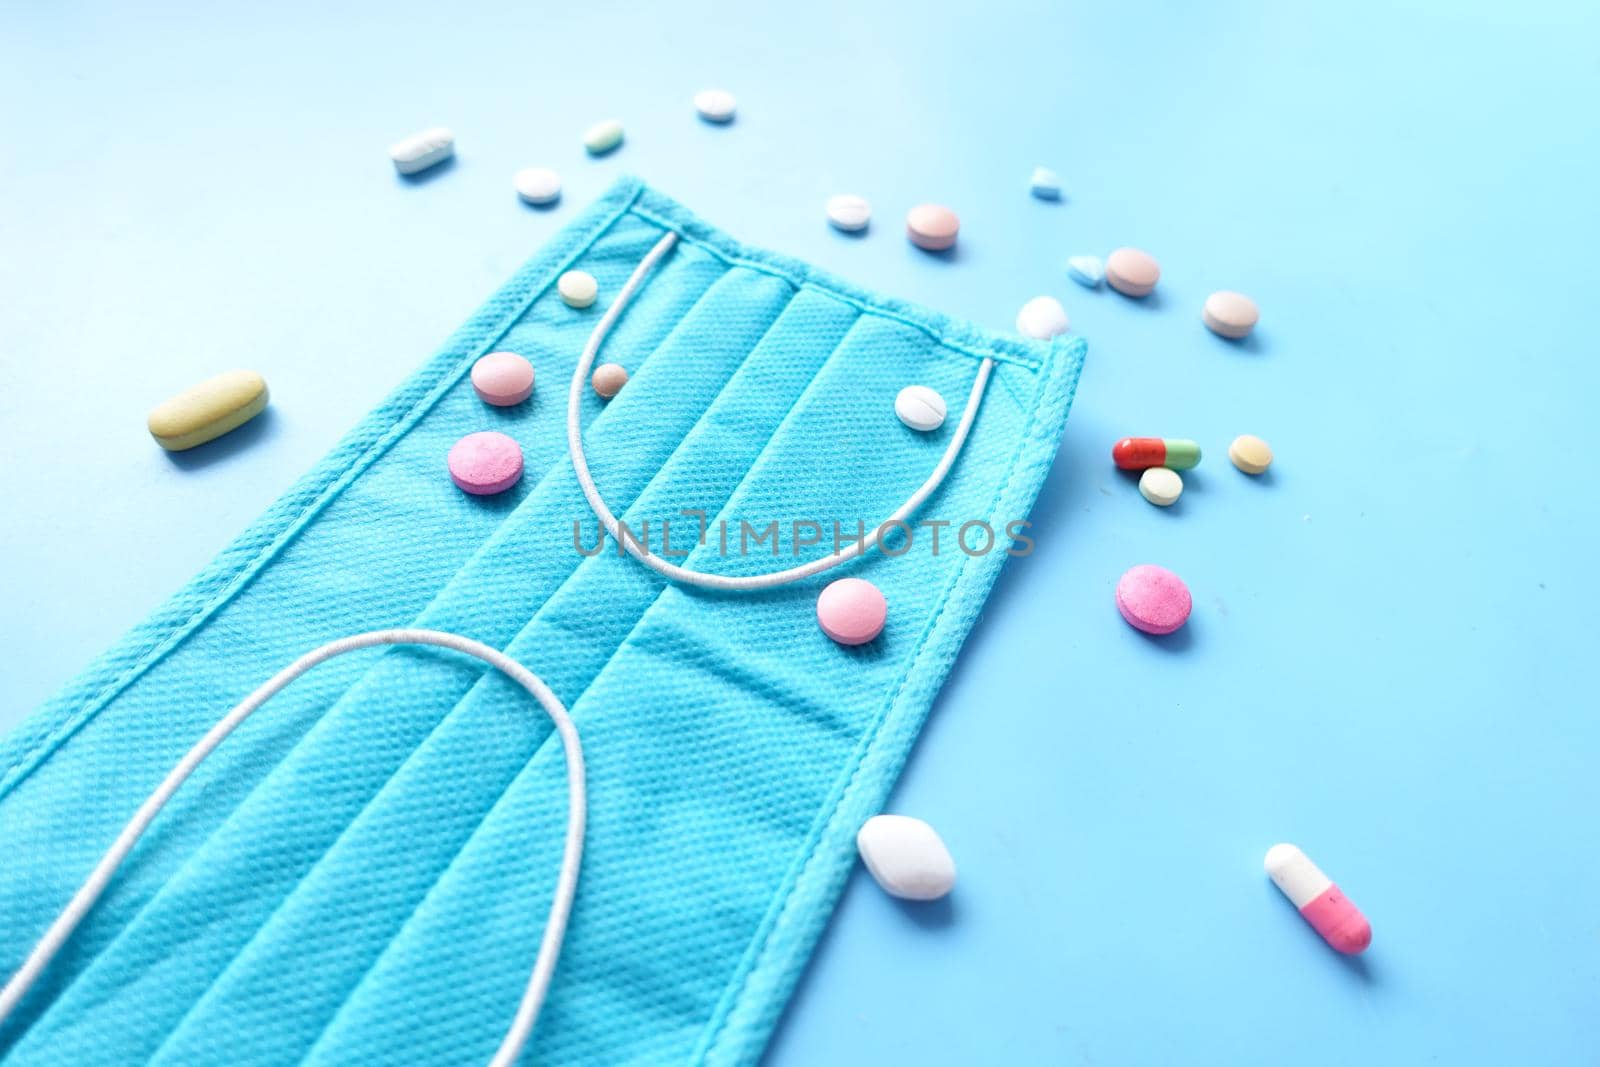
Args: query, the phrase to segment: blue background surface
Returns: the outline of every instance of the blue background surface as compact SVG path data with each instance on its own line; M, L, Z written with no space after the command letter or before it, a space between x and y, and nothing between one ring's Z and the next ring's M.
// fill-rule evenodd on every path
M1033 517L1037 553L1008 567L909 765L893 806L938 826L962 868L956 894L932 908L896 905L858 871L770 1050L770 1063L1592 1063L1600 1051L1600 848L1600 723L1593 688L1595 311L1600 13L1592 4L1014 5L845 4L466 9L404 0L354 7L0 5L0 96L9 101L0 158L0 552L0 728L11 726L197 570L429 353L549 235L621 172L637 173L738 237L795 255L879 290L1004 329L1029 296L1060 296L1091 351L1059 460ZM261 369L275 392L270 414L221 443L169 458L144 433L144 412L175 389L233 365ZM1260 873L1261 854L1279 839L1299 842L1374 920L1375 946L1357 963L1329 952ZM1154 510L1107 460L1110 443L1127 432L1196 437L1208 451L1178 507ZM1148 560L1176 569L1194 590L1195 616L1175 639L1147 640L1117 619L1110 591L1124 568ZM1158 295L1141 303L1073 286L1064 259L1128 243L1151 250L1165 268ZM390 141L435 122L456 129L459 161L419 182L397 180L384 153ZM959 253L948 261L918 253L899 234L904 209L926 199L952 204L964 219ZM1230 345L1200 327L1199 304L1218 287L1251 293L1264 311L1254 340ZM562 172L566 199L548 212L518 203L510 174L537 163ZM877 219L864 239L829 231L821 202L841 190L868 196ZM1242 431L1265 436L1279 457L1270 475L1251 481L1226 464L1226 443ZM739 119L726 129L696 121L689 97L710 84L738 95ZM583 156L582 129L612 114L628 125L624 148L601 162ZM1035 202L1024 188L1036 163L1063 174L1065 202Z

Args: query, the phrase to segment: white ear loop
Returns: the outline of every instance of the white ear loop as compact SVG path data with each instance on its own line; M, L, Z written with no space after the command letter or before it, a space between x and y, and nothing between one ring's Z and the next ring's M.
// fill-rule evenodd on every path
M669 230L643 258L594 329L577 363L569 390L567 432L569 452L583 495L606 531L637 560L671 580L718 590L749 591L781 586L827 570L865 554L878 545L883 529L904 521L941 485L966 441L993 368L993 358L982 358L967 403L944 454L926 481L872 533L849 548L788 569L745 576L726 576L680 567L653 554L635 538L621 534L618 521L597 490L584 455L580 414L583 392L591 367L607 334L654 264L677 242L678 234Z
M300 657L239 703L210 729L151 793L0 994L0 1024L7 1017L106 888L115 871L168 800L206 756L264 702L309 669L342 653L378 645L418 644L448 648L478 658L501 671L524 688L544 708L560 737L566 759L569 805L565 844L556 886L540 947L517 1012L491 1063L491 1067L509 1067L517 1060L534 1026L547 993L561 949L577 883L585 829L585 768L577 731L565 707L538 676L496 649L454 633L422 629L390 629L355 635L332 641Z

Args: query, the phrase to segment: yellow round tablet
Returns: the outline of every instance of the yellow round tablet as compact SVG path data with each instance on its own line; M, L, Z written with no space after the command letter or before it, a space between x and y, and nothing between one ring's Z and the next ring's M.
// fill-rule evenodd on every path
M1272 462L1273 454L1269 445L1259 437L1247 434L1237 437L1228 448L1229 458L1238 469L1248 474L1256 475L1265 472Z

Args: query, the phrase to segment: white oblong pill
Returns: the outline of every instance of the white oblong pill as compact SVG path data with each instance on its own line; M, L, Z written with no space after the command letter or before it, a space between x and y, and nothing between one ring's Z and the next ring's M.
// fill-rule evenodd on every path
M870 203L864 198L853 194L840 194L829 199L826 204L826 213L830 223L836 228L845 232L856 232L866 228L870 221L871 213Z
M1053 171L1044 167L1036 167L1030 179L1030 190L1036 198L1048 200L1059 200L1061 196L1061 184L1059 176Z
M557 286L559 295L565 303L574 308L586 308L593 304L597 296L598 286L596 279L587 272L578 270L564 272L558 279Z
M871 876L889 894L902 899L926 901L942 898L952 890L956 877L955 864L946 846L935 830L923 820L901 815L878 815L867 820L857 834L858 851Z
M412 135L390 146L389 155L399 173L409 175L425 170L453 156L454 140L452 131L444 127L433 127Z
M1045 295L1033 298L1021 308L1016 318L1016 329L1025 336L1045 341L1068 331L1070 325L1067 313L1061 303L1053 297Z
M1163 507L1170 506L1178 500L1183 490L1182 478L1175 470L1163 467L1151 467L1145 469L1139 479L1138 487L1141 494L1150 503Z
M1099 257L1091 255L1078 255L1070 258L1067 263L1068 274L1075 281L1088 288L1099 288L1105 276L1104 266Z
M623 141L624 131L620 120L608 119L595 124L586 131L583 137L583 143L587 151L592 155L603 155L617 148Z
M548 168L538 167L529 167L515 172L514 185L520 198L529 204L538 205L547 205L557 201L561 193L561 179L555 171Z
M902 389L896 397L894 407L897 417L908 427L923 432L930 432L939 428L945 420L947 412L945 401L937 391L924 385L911 385Z
M732 93L722 89L707 89L694 94L694 105L701 118L714 123L728 123L734 118L736 111L736 101Z

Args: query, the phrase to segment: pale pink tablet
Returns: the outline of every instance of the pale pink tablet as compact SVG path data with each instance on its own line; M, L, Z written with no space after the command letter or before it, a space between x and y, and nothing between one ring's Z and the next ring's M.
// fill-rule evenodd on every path
M1127 296L1144 297L1154 290L1160 275L1159 264L1154 258L1142 250L1127 247L1117 249L1107 257L1104 267L1107 282L1115 289Z
M474 495L489 495L501 492L515 485L522 475L523 459L520 447L514 439L502 433L484 430L464 436L449 451L447 459L451 479L461 490Z
M1181 627L1190 615L1192 604L1191 594L1181 577L1159 566L1147 564L1133 567L1122 576L1115 589L1117 608L1129 624L1146 633L1161 635L1170 633Z
M832 640L845 645L860 645L872 641L881 633L886 621L887 603L883 594L870 582L857 578L843 578L830 583L818 597L816 611L820 627Z
M934 204L923 204L913 208L907 215L906 224L908 238L919 247L927 250L938 251L951 248L956 242L960 224L957 216L950 208Z
M476 361L471 371L471 381L474 389L485 402L497 406L513 406L526 400L533 392L535 375L533 366L527 359L515 353L502 351L488 354Z

